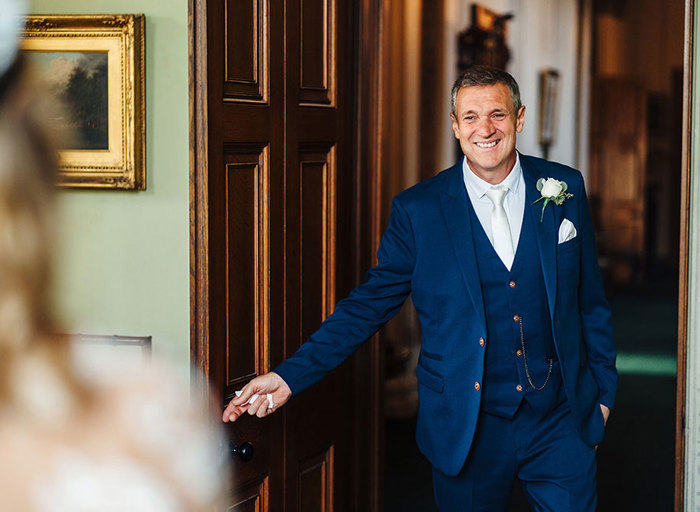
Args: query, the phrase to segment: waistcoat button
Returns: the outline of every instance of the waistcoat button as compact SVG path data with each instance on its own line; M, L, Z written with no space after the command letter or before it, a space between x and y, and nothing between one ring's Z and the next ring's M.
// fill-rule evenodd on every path
M479 382L475 382L474 386L475 390L479 391L481 386Z

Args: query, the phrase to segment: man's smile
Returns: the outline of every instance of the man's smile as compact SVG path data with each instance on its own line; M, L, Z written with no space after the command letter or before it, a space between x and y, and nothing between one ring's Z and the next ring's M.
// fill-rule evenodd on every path
M489 142L475 142L476 145L481 148L487 148L485 149L491 148L497 145L500 141L500 139Z

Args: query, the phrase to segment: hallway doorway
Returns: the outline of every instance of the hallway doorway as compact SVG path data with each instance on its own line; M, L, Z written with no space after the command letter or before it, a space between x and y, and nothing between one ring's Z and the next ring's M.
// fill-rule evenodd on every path
M546 12L554 4L520 5L509 22L511 59L508 69L523 84L544 58L559 59L570 34L560 28L538 38L561 48L532 61L531 48L522 42L533 19L574 19L575 49L567 58L578 63L568 93L575 104L576 147L568 153L554 144L550 158L576 167L583 171L596 225L601 266L613 314L620 378L617 402L598 455L599 511L633 510L638 511L680 510L682 501L684 377L684 358L677 364L678 350L684 351L686 243L682 229L684 162L684 123L688 123L689 70L685 44L691 21L686 18L687 2L574 0L555 4L560 11ZM412 376L420 332L409 310L382 336L386 349L386 406L385 512L433 511L430 466L415 448L415 400ZM420 87L445 95L455 74L456 34L470 25L467 8L445 0L430 5L434 18L426 19L423 2L413 2L418 21L403 13L401 31L417 27L422 53L407 56L410 46L401 47L401 63L414 58L418 69L427 61L433 76L418 75ZM386 178L387 191L402 183L406 186L455 162L438 155L430 169L421 165L412 176L397 174ZM406 104L430 101L433 110L447 118L445 99L419 93ZM526 130L537 126L537 107L530 102L526 116ZM525 137L521 151L541 156L534 137ZM514 493L511 511L530 510L522 494ZM452 142L448 127L434 143L449 148ZM478 3L504 13L503 2L486 1ZM431 150L418 139L414 144L420 154ZM431 38L435 30L446 34L439 45Z

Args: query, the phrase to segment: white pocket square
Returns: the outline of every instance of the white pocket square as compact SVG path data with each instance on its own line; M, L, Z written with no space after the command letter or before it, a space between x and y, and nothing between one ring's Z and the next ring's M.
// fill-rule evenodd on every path
M565 218L562 222L559 229L558 238L558 243L561 244L570 240L577 236L577 231L573 223L569 220Z

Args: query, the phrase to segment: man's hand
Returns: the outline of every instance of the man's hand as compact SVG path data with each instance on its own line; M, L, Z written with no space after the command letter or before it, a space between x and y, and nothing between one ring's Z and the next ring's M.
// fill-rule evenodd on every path
M255 415L260 418L264 417L270 414L286 403L292 395L291 390L287 384L280 376L273 372L257 377L249 382L241 391L240 396L232 399L224 411L221 419L225 422L234 422L246 411L251 415ZM274 406L269 409L269 402L265 395L271 394ZM260 396L252 403L247 403L255 393Z
M602 414L604 419L604 426L606 426L610 413L610 409L606 406L602 404L599 404L601 409ZM598 444L597 446L596 444L595 449L597 452Z
M610 414L610 409L606 406L602 404L600 404L600 407L603 415L604 421L604 425L606 425Z

